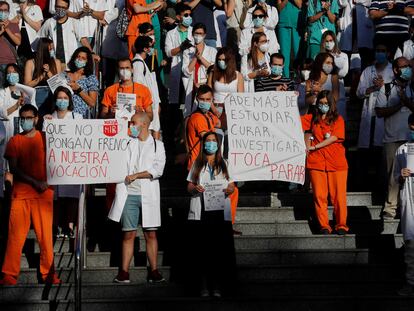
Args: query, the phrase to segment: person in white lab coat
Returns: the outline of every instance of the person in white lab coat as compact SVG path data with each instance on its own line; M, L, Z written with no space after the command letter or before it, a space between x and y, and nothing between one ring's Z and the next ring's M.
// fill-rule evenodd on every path
M256 8L258 7L265 11L267 13L267 17L264 21L263 25L266 29L274 31L278 23L279 19L278 11L277 8L266 3L266 0L257 0L257 2L249 9L248 9L244 22L243 27L244 29L256 27L254 25L254 19L253 14Z
M192 105L195 92L196 92L200 85L207 83L208 75L208 68L214 64L217 52L217 49L209 46L203 41L206 35L206 26L200 23L193 26L192 32L193 38L192 44L194 45L183 53L183 64L182 68L183 76L183 82L186 93L185 106L183 114L185 118L192 114L196 109L195 105Z
M250 53L251 43L252 38L255 33L264 32L268 40L268 51L270 55L278 52L280 47L277 39L275 31L268 29L265 25L269 17L267 12L260 6L256 6L252 12L253 23L253 27L243 29L241 33L239 45L239 53L242 57Z
M133 68L133 82L139 83L144 85L150 89L152 97L152 103L153 119L149 127L153 135L156 139L160 139L160 122L159 113L160 99L156 77L156 73L151 71L148 67L145 61L147 57L154 53L154 41L151 37L147 36L139 36L136 40L134 46L136 53L134 59L132 60Z
M407 158L411 156L408 153L409 148L414 144L414 114L411 114L408 119L408 125L410 132L408 142L400 146L397 150L395 156L393 173L393 177L400 186L401 216L401 228L404 240L404 260L406 264L406 285L397 292L401 296L414 296L414 170L411 161Z
M121 222L123 234L122 251L122 263L118 275L115 277L114 282L123 283L129 283L129 268L133 254L134 242L140 216L142 213L142 226L146 243L147 256L149 262L147 282L161 282L165 280L157 269L158 244L156 231L161 225L159 178L162 176L165 164L165 152L163 143L150 135L149 128L150 120L148 116L145 112L137 112L131 119L131 124L129 128L131 139L128 146L129 159L127 164L128 168L128 174L125 178L124 182L117 184L115 197L108 218L117 222Z
M376 116L375 111L375 105L379 90L383 85L391 83L394 76L391 63L387 60L389 56L385 45L377 45L375 51L376 63L368 67L362 72L356 93L359 98L364 100L361 115L358 140L359 155L358 160L360 169L358 169L360 176L358 180L362 186L375 186L368 182L368 167L374 163L376 175L375 179L379 186L384 176L382 161L382 151L384 131L384 119Z
M190 208L188 215L191 244L191 258L187 261L194 266L189 270L195 272L190 276L199 282L201 297L212 296L220 299L224 285L230 285L233 280L235 267L234 244L231 219L230 200L229 196L235 191L235 185L229 174L226 162L221 155L220 140L218 134L214 132L207 132L202 138L200 152L187 177L188 184L187 189L191 195ZM222 208L213 211L208 208L205 194L207 185L212 182L219 182L223 192L222 197Z
M410 35L410 39L406 40L403 45L402 49L399 47L396 52L394 58L397 58L402 56L410 60L414 59L414 42L413 38L414 30L414 20L411 20L410 29L409 31Z

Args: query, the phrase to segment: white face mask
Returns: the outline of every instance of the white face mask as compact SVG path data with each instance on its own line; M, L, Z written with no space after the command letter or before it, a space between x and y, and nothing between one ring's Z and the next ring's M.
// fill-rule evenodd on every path
M302 70L301 73L302 79L306 81L309 79L310 74L310 70Z
M264 43L259 46L259 50L263 53L264 53L268 52L269 48L269 43Z
M333 68L333 66L329 64L323 64L322 70L326 73L324 74L330 74L332 72Z
M199 44L203 42L205 37L206 36L200 35L194 35L194 37L193 37L196 44Z
M131 70L127 69L121 69L119 72L120 79L123 81L130 80L132 76L132 74Z
M325 48L327 51L331 51L333 50L335 46L335 42L333 41L328 41L330 42L325 42Z

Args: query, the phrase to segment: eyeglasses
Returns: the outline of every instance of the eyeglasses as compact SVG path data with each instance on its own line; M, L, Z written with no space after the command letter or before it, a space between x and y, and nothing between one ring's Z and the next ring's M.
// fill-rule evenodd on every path
M259 42L260 44L265 43L269 43L269 40L260 40Z
M183 17L189 17L192 15L190 13L187 13L183 14Z
M261 15L253 15L253 18L264 18L267 16L263 14L259 14Z
M32 120L36 117L32 116L27 116L29 117L20 117L20 120L24 121L27 120Z

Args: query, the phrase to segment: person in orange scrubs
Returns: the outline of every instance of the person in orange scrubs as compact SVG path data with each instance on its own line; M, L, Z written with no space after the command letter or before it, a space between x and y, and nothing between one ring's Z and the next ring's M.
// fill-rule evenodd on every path
M343 118L338 114L334 100L330 91L323 90L318 94L314 113L302 116L302 127L305 132L307 152L307 158L306 165L309 172L313 193L316 215L319 222L322 234L330 234L332 229L329 223L328 212L328 194L333 205L336 222L335 229L338 235L345 235L349 229L347 225L347 205L346 201L348 164L345 155L345 149L342 143L345 138L345 126Z
M164 0L159 0L146 5L146 0L126 0L126 6L127 14L129 22L125 35L127 37L129 56L132 61L134 54L133 47L136 39L139 35L139 31L138 28L140 24L147 23L151 23L151 13L160 9L161 9L164 4Z
M19 110L20 122L23 132L12 137L6 148L5 157L9 162L10 170L14 177L7 246L4 261L2 268L3 277L0 284L7 285L15 285L20 272L20 266L22 251L27 235L32 224L40 246L40 271L42 283L56 284L61 283L54 270L54 256L52 226L53 222L53 189L47 184L46 165L46 156L44 140L42 134L34 128L38 120L38 110L33 106L27 103Z

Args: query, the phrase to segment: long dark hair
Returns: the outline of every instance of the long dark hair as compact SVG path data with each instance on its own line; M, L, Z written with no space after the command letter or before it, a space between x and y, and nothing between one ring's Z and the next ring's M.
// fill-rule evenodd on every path
M337 72L337 68L334 63L334 58L330 53L322 52L317 55L313 64L309 79L313 81L319 81L320 79L323 66L324 63L327 58L331 58L333 63L333 69L331 73L332 74L336 74Z
M254 47L254 44L258 44L260 40L261 37L264 36L267 38L267 37L264 32L257 32L253 34L251 41L251 50L248 58L251 62L253 68L256 69L259 67L258 58L258 54L257 49L260 47Z
M322 90L324 91L319 92L318 97L317 95L316 105L318 105L320 100L324 98L326 98L328 102L328 104L330 108L326 115L325 120L326 123L330 125L334 123L338 118L339 115L337 109L335 100L333 96L332 95L331 91L327 90ZM321 120L322 115L317 106L315 110L314 108L313 117L313 122L314 124L319 123L322 119Z
M52 40L48 38L40 38L39 41L36 51L34 61L34 67L33 78L36 79L42 75L44 71L43 69L43 65L47 64L49 65L49 69L53 75L56 75L57 73L56 63L54 58L50 57L49 48L50 44L54 44Z
M237 67L235 58L233 50L227 47L222 47L224 48L219 49L216 55L216 60L214 66L213 77L213 81L219 81L223 76L226 83L230 83L231 82L237 78L237 72L236 74ZM225 57L227 66L225 70L224 71L219 68L218 65L219 56L221 56L222 55L226 56Z
M341 51L339 47L337 38L334 32L330 30L328 30L324 32L321 39L321 52L326 52L330 53L339 54L341 53ZM334 49L331 51L326 50L325 45L327 35L332 37L335 44Z
M217 174L222 173L228 181L229 177L227 166L222 156L220 144L220 139L217 133L213 132L207 132L203 137L201 141L201 149L197 158L195 162L192 177L192 183L198 183L199 181L201 171L206 167L207 163L207 154L203 148L205 143L208 136L213 135L215 136L218 145L218 149L215 154L215 158L213 167L213 171Z
M73 111L74 107L73 103L72 94L68 88L64 86L60 86L58 87L57 87L53 95L53 100L54 104L53 108L53 112L57 110L56 107L56 103L57 97L59 92L64 92L69 98L69 105L67 110L69 111Z
M76 72L78 69L75 64L75 61L79 54L83 52L87 54L87 63L83 71L85 76L89 76L93 74L93 60L91 51L87 48L82 46L75 50L71 57L70 62L69 60L68 66L70 70L72 73Z

